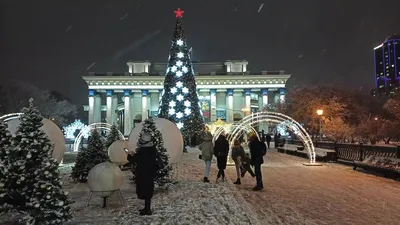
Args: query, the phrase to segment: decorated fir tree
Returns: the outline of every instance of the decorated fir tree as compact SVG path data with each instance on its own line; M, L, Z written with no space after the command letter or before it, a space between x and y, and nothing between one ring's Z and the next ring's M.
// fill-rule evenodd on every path
M116 126L117 125L112 125L111 129L106 139L105 147L106 149L107 150L115 141L120 140L119 132Z
M179 8L176 12L176 23L172 41L164 83L164 90L160 104L160 108L158 117L168 119L176 124L183 134L185 146L190 143L193 136L198 142L201 138L204 130L204 122L196 89L195 76L184 32L182 11Z
M75 165L72 169L71 178L75 181L82 182L86 182L89 171L96 165L103 162L108 161L109 159L107 152L104 146L100 135L95 128L91 133L90 138L89 136L87 148L82 148L78 153Z
M43 126L42 121L42 117L39 112L33 105L33 101L31 98L29 107L22 110L23 113L20 119L21 123L12 142L12 147L9 149L7 171L7 177L3 187L6 193L1 195L3 199L2 209L8 211L18 211L24 213L24 222L27 224L63 224L72 218L70 206L71 202L67 194L62 189L62 183L59 176L57 160L52 158L51 154L53 147L45 133L39 128Z
M167 150L164 146L163 139L161 132L157 129L153 119L150 118L146 120L145 119L141 133L139 135L139 140L137 144L137 148L141 147L143 143L141 143L141 137L144 133L152 135L152 140L157 150L157 164L158 166L156 174L155 181L158 185L162 186L166 184L171 182L170 176L171 178L172 168L169 162L169 158ZM135 169L135 165L133 165L133 174Z

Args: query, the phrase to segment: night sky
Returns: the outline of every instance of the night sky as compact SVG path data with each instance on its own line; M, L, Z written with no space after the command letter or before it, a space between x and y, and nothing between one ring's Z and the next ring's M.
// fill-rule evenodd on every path
M79 104L87 103L87 87L81 76L86 75L88 70L102 73L127 71L126 60L147 60L161 62L167 61L175 20L174 10L179 7L184 10L185 28L188 44L193 47L195 59L202 62L223 61L229 59L248 59L250 71L273 70L282 69L292 74L289 86L298 85L333 84L346 84L353 88L369 91L374 85L373 58L373 47L380 44L385 38L395 32L400 33L400 0L272 0L268 1L258 0L134 0L0 0L0 32L0 68L1 80L7 77L25 81L46 89L57 90L71 98L74 103Z

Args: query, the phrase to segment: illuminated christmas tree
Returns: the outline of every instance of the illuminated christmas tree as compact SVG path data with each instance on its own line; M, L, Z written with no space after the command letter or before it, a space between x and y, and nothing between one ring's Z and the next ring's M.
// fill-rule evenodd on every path
M164 90L162 94L162 98L160 103L159 118L165 118L175 123L182 133L184 138L185 145L189 144L193 137L198 141L199 141L203 134L204 128L204 121L200 107L198 96L196 90L196 85L194 73L185 36L184 37L183 16L183 12L179 9L175 11L176 17L176 23L171 46L164 84Z

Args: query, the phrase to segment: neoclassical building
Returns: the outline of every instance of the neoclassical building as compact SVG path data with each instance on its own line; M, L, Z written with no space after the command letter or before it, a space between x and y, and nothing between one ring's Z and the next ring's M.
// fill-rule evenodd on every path
M241 119L247 114L261 110L267 106L272 106L276 103L285 99L285 89L286 83L290 76L283 71L271 71L251 72L247 70L248 62L244 60L236 61L229 60L221 63L193 63L196 79L198 93L204 117L207 122L213 122L219 119L232 123ZM157 116L167 63L135 62L127 62L128 71L124 73L116 73L110 72L103 74L90 72L82 78L87 82L89 91L88 104L83 107L88 112L88 123L105 122L116 125L127 136L136 124L147 118Z

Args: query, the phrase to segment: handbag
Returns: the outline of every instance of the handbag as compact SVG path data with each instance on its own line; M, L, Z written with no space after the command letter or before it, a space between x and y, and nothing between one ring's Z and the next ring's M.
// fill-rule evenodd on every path
M199 159L201 160L202 159L202 155L199 155Z

